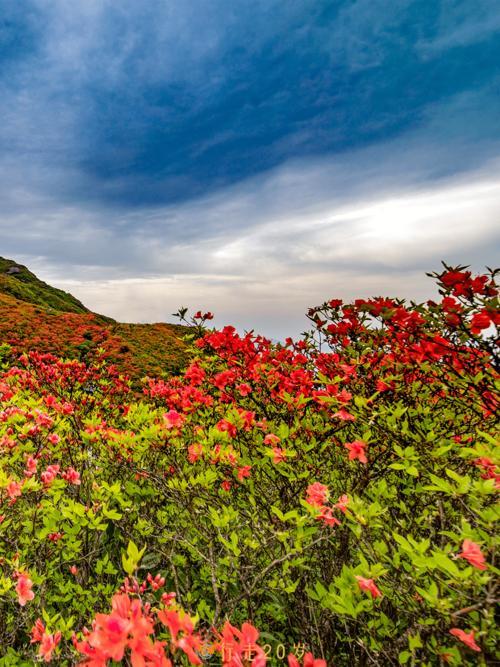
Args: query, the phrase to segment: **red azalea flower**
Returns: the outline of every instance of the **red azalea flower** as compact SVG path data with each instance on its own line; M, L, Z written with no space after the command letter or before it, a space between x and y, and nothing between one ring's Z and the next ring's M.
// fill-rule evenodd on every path
M276 464L286 461L287 457L286 450L282 449L278 447L273 447L273 463Z
M306 502L313 506L320 507L324 505L327 501L329 496L329 490L327 486L322 484L318 482L316 482L308 486L307 491Z
M344 421L352 421L356 420L356 417L349 413L345 408L341 408L339 411L333 414L333 417L336 418L340 419Z
M234 438L237 434L237 427L226 419L222 419L216 424L216 428L221 432L227 432L230 438Z
M448 288L454 287L456 285L465 281L470 277L470 273L461 272L457 271L446 271L440 278L441 282Z
M466 559L471 565L480 570L487 570L487 565L485 562L485 558L481 551L479 545L468 539L464 539L462 547L462 550L458 557Z
M452 628L449 632L463 643L473 650L480 653L481 649L476 643L474 637L474 629L467 633L467 632L458 628Z
M243 383L239 385L238 384L237 389L241 396L246 396L251 393L252 389L250 385L246 383Z
M164 414L163 418L165 422L166 428L170 429L175 428L180 428L183 424L185 420L184 417L175 410L171 410Z
M18 577L16 588L16 592L18 596L18 601L21 606L25 606L27 602L34 599L34 594L32 590L33 583L27 574L21 573Z
M381 592L375 584L373 579L365 578L361 576L357 575L355 577L358 583L360 590L368 592L372 595L372 598L375 598L383 596Z
M344 445L349 451L349 460L353 460L358 459L361 463L365 464L367 463L366 452L365 453L366 443L361 440L356 440L351 443L344 443Z
M482 311L473 315L471 322L471 329L472 333L478 334L483 330L489 328L492 321L490 315L487 310L482 310Z
M377 391L382 392L390 390L390 385L389 385L380 379L376 381L375 387Z
M265 436L264 440L264 444L269 445L276 445L281 442L281 439L277 436L271 433L270 433Z
M237 476L240 481L244 480L243 479L251 476L251 466L247 465L239 468L238 469Z

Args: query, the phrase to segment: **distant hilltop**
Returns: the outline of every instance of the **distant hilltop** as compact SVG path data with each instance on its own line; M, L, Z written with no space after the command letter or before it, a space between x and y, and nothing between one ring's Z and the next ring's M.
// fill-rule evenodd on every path
M61 357L88 360L98 348L104 349L107 360L135 381L147 375L157 377L177 372L187 363L186 347L182 337L185 331L183 326L165 323L145 324L119 323L109 317L92 312L84 304L71 294L43 282L25 266L13 260L0 257L0 344L7 343L12 347L14 354L34 350L51 353Z
M22 301L49 308L62 312L85 313L90 312L80 301L70 294L52 286L42 281L24 265L19 264L13 260L0 257L0 293L8 294Z

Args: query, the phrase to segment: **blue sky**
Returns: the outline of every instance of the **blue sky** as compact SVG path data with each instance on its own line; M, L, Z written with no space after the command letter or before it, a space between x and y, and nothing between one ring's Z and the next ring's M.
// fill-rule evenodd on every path
M302 327L305 308L326 298L388 293L424 298L430 290L424 271L438 268L440 259L483 265L497 260L500 193L500 6L496 0L252 0L147 0L3 0L0 17L0 254L29 263L41 276L79 295L89 306L125 320L163 320L181 304L215 309L220 323L231 322L279 337Z

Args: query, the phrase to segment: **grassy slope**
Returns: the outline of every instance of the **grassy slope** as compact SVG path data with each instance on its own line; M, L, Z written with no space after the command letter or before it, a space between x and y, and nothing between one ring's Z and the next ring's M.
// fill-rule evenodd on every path
M7 342L18 352L33 349L52 353L69 358L85 358L99 347L103 347L110 362L115 363L119 369L137 379L145 375L156 376L177 371L186 363L185 348L182 338L184 328L177 325L165 324L124 324L91 312L73 296L41 281L26 268L10 260L0 258L0 342ZM9 275L5 273L13 266L19 266L20 272Z
M59 311L78 313L89 313L88 309L77 299L70 294L49 285L40 280L26 267L11 260L0 257L0 292L9 294L19 300ZM13 268L18 268L20 272L8 275L7 272Z

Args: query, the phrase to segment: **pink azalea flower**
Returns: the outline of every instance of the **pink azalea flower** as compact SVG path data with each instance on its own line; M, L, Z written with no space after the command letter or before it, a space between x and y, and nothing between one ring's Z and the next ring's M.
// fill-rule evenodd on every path
M376 585L373 579L367 578L361 577L363 576L356 575L356 579L358 583L359 587L362 591L368 592L372 595L372 599L383 596L381 592Z

